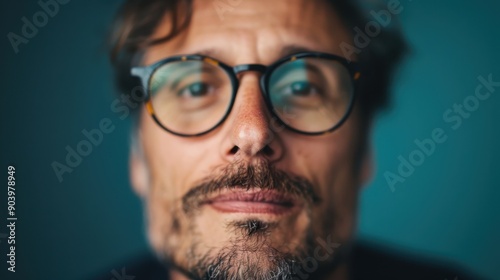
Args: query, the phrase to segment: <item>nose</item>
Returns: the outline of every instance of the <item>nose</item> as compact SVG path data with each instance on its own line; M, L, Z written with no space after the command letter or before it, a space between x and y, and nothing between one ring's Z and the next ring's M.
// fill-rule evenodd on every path
M283 145L279 133L281 129L276 119L272 117L268 110L259 85L259 77L257 73L253 72L247 72L241 75L240 84L236 97L234 106L227 122L229 127L226 137L224 137L222 147L222 156L228 161L241 160L249 162L265 159L270 162L274 162L280 159L283 154Z

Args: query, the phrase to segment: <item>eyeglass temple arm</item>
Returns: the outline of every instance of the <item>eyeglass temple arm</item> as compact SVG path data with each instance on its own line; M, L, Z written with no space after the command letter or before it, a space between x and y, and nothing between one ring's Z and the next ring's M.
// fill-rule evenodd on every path
M150 76L152 71L151 70L149 67L133 67L131 70L131 75L140 79L143 87L146 88L148 83L149 76Z

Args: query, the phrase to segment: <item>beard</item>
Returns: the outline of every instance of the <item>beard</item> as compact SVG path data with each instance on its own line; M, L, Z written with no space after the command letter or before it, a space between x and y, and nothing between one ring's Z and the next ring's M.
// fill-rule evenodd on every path
M215 256L211 256L209 252L198 260L195 266L190 269L189 274L192 279L249 279L260 280L277 279L284 280L299 279L296 272L300 267L301 264L300 259L306 257L306 254L299 252L283 253L272 246L263 242L259 244L257 242L245 240L247 244L241 244L235 243L219 250Z
M311 208L321 202L314 190L313 185L306 179L288 174L275 168L267 162L263 161L252 165L247 165L236 162L225 167L218 173L205 178L182 197L181 211L173 211L175 221L185 220L187 225L182 231L177 232L185 245L178 248L165 248L162 257L169 267L175 269L191 279L250 279L254 280L283 279L314 279L315 275L322 274L327 269L332 271L338 262L335 255L340 254L329 254L327 258L317 260L312 257L319 245L315 241L314 237L327 235L327 228L332 223L323 223L317 220L315 229L312 224L313 219ZM303 202L308 221L307 225L301 232L297 232L294 242L289 242L282 236L294 235L293 228L276 221L270 221L260 218L250 218L231 220L222 225L228 238L224 241L223 246L214 246L201 241L201 233L204 229L198 222L202 211L203 201L218 192L225 190L234 190L243 189L249 191L256 189L263 190L270 190L291 196ZM180 212L185 215L185 219L180 218ZM171 233L165 234L165 239ZM179 259L179 254L185 254ZM307 265L308 261L314 265Z

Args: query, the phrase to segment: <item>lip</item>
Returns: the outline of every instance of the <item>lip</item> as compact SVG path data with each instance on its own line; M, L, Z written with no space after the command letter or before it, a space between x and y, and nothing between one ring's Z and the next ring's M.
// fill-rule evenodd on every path
M291 212L300 206L299 202L291 196L286 194L270 190L260 190L254 191L238 190L236 191L230 191L219 195L204 202L203 204L209 205L216 210L223 213L254 213L261 214L282 215Z

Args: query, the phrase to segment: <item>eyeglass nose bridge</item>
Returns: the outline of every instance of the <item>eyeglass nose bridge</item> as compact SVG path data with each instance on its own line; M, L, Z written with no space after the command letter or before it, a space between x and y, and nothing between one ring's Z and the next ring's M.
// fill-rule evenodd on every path
M266 95L265 90L264 84L265 76L267 75L268 67L268 66L260 64L240 64L242 65L237 65L231 68L234 74L233 86L235 87L234 92L235 95L238 90L239 86L239 82L237 76L239 74L245 72L251 71L255 72L259 72L264 75L262 75L259 82L261 91L263 95ZM270 103L266 100L266 102L269 108L269 110L272 110ZM231 106L232 108L232 103Z
M243 72L249 71L253 71L257 72L264 73L266 72L268 67L264 65L260 64L242 64L233 67L233 71L236 75Z
M255 72L259 72L263 75L260 78L259 84L262 95L264 95L265 102L268 110L272 113L273 107L269 100L265 97L266 95L266 90L264 85L265 81L264 81L268 71L269 67L265 65L259 64L240 64L242 65L237 65L232 68L234 75L235 80L233 82L233 86L235 86L233 96L233 100L231 103L230 108L225 118L220 122L223 122L232 109L234 103L234 99L238 90L239 86L239 82L237 76L237 75L241 73L250 71Z

